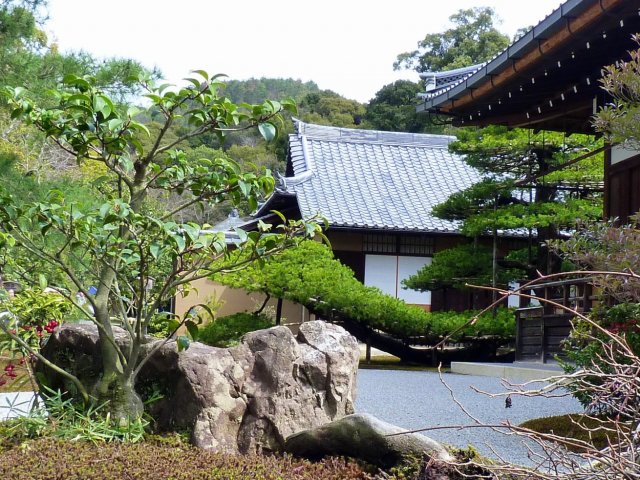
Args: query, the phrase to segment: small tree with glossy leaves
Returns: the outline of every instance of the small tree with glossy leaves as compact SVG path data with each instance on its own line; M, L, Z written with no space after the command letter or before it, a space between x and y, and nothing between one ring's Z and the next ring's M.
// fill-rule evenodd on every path
M180 211L194 205L204 209L226 200L235 204L246 201L252 207L273 189L274 181L269 172L243 172L228 157L188 159L178 147L183 141L212 132L222 137L228 132L255 127L268 141L276 136L282 110L295 111L294 103L269 101L256 105L236 105L218 93L223 83L199 70L186 89L157 84L142 75L138 81L151 105L148 112L161 126L152 133L136 119L137 109L118 106L92 79L68 75L54 92L55 107L37 107L23 88L6 88L5 93L14 117L35 126L79 163L98 162L106 168L106 174L93 182L94 207L84 209L66 200L64 192L52 190L46 202L20 205L5 191L0 196L0 253L4 270L27 286L56 282L60 293L98 328L103 372L95 385L84 385L77 377L53 364L20 338L20 333L0 324L7 335L50 368L67 378L85 401L109 402L111 415L115 419L136 418L142 414L142 403L133 385L147 359L163 344L146 347L145 330L164 303L195 279L213 274L212 260L227 255L225 236L196 223L178 223L173 220ZM257 231L242 235L237 246L251 253L240 263L225 268L235 268L276 253L294 242L298 233L315 234L316 225L292 222L281 225L275 233L262 223ZM180 200L161 209L152 208L147 196L155 189L178 192ZM197 326L193 318L170 318L173 332L183 325L195 336ZM126 348L116 342L113 325L115 319L129 336ZM45 278L32 266L36 264L48 265L49 279ZM188 347L187 336L177 337L178 350ZM178 136L166 134L174 125L180 126Z

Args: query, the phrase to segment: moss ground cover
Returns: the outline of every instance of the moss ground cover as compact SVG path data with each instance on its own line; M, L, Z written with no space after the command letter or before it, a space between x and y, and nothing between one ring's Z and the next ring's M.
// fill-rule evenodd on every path
M578 414L571 414L567 415L547 417L529 420L520 425L540 433L552 433L559 436L581 440L589 442L596 448L602 449L608 446L609 442L609 438L615 442L615 436L616 424L613 422L609 422L604 418L596 418ZM621 427L620 422L616 426Z
M42 438L14 445L5 443L1 448L3 460L0 464L0 478L7 480L42 480L47 479L84 480L158 479L193 480L205 479L244 480L297 480L312 479L317 480L370 479L375 478L356 463L334 458L315 463L288 457L263 455L241 456L218 454L195 448L181 442L170 442L151 440L135 444L115 443L102 443L98 445L89 442L75 441L64 441L51 438Z

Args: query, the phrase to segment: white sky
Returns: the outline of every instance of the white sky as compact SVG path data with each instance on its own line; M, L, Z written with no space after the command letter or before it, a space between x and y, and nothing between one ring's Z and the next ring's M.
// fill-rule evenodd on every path
M493 6L502 20L499 29L512 36L518 28L536 24L561 4L560 0L406 0L368 2L353 0L322 0L311 3L301 0L229 0L222 2L214 0L49 0L49 21L45 29L62 51L83 49L99 57L132 57L149 67L158 66L168 80L174 83L187 76L190 70L203 69L211 73L224 73L235 79L267 77L312 80L323 89L331 89L348 98L368 102L382 86L401 78L418 81L417 73L410 71L394 72L392 65L399 53L413 50L425 34L443 31L449 26L448 17L462 8L477 6Z

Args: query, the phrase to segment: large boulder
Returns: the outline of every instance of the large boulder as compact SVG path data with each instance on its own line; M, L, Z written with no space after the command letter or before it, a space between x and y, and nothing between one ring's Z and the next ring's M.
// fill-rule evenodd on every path
M442 461L454 460L445 447L428 437L414 433L408 433L403 429L394 425L384 422L369 414L352 414L327 424L314 428L296 433L286 439L284 450L294 455L312 459L318 459L325 456L346 456L360 459L372 464L386 468L396 465L408 456L422 458L425 454L432 459Z
M359 352L356 339L339 326L319 321L303 323L296 338L287 327L275 327L246 334L239 346L225 349L212 347L194 341L186 351L178 352L175 341L167 342L149 359L137 379L136 388L144 397L162 397L152 404L151 412L159 428L169 430L191 430L194 445L231 453L281 450L287 437L296 432L316 427L353 413ZM100 371L100 355L97 330L93 325L70 325L66 324L52 335L43 351L46 357L76 372L87 386L95 382ZM61 387L64 380L47 370L48 383L56 387ZM118 344L126 345L129 337L124 330L117 329L116 336ZM152 348L160 340L151 340L143 347Z

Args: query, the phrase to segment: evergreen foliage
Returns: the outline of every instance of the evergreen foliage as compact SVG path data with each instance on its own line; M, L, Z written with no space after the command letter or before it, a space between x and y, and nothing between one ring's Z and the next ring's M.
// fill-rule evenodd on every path
M447 288L465 289L467 284L480 285L492 284L492 263L493 257L492 250L485 246L470 244L464 244L440 251L435 253L431 264L424 267L416 274L403 281L403 286L420 291L437 290ZM498 273L498 283L504 285L518 276L516 272L500 267Z
M461 232L470 237L491 234L495 231L518 231L531 232L538 257L518 266L529 276L542 272L559 271L560 263L556 257L547 253L546 242L561 237L561 231L575 228L578 221L587 221L600 218L602 210L601 185L603 174L602 153L570 165L571 160L601 146L601 142L587 135L566 136L553 132L533 132L526 130L492 126L487 128L461 129L456 132L457 140L450 145L451 150L464 156L465 162L482 172L483 180L466 189L452 195L444 202L434 207L433 212L437 217L462 221Z
M285 252L276 258L266 260L262 267L256 265L238 272L211 276L212 280L237 288L266 293L274 297L290 300L303 305L326 318L332 318L335 314L399 337L419 336L434 344L444 336L456 331L473 316L475 312L426 312L418 307L409 305L372 287L365 286L356 279L352 271L335 259L330 249L319 242L305 241L295 248ZM503 309L495 318L490 314L484 316L473 325L457 333L453 340L466 336L493 335L509 338L513 335L515 326L512 312Z

